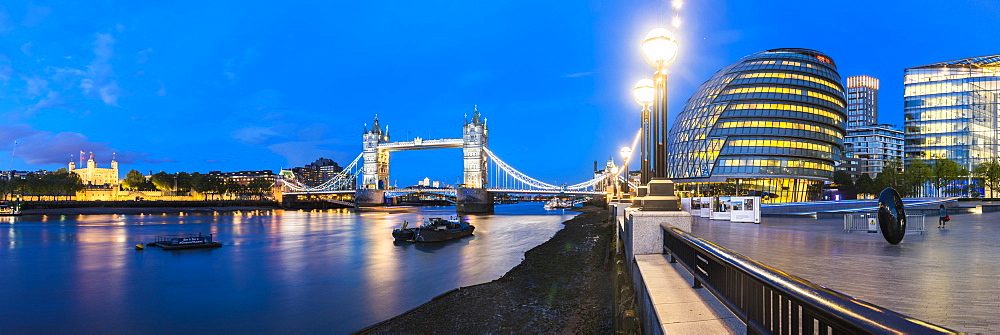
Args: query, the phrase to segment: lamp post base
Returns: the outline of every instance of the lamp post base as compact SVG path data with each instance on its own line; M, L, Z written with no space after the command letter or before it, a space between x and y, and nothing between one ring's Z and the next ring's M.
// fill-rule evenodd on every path
M643 198L641 206L641 211L680 211L679 199L675 194L675 189L674 184L671 180L665 179L653 179L647 184L648 190L648 194Z
M641 208L643 201L648 194L648 186L644 185L636 186L636 196L631 199L631 201L633 204L632 208Z

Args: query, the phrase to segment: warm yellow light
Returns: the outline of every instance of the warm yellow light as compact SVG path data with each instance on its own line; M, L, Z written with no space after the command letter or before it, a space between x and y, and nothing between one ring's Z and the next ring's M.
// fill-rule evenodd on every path
M655 92L654 83L651 79L645 78L639 80L635 85L633 89L633 94L635 99L637 103L644 107L647 106L653 102L655 98Z
M612 167L611 170L612 174L617 174L619 172L619 168L617 167Z
M676 55L678 47L675 37L670 31L664 28L656 28L649 32L642 43L642 50L648 62L657 69L668 66L674 59Z
M629 147L622 147L620 150L620 154L622 158L626 160L630 157L632 153L632 149Z
M674 0L672 3L674 9L676 10L681 8L682 6L682 1L680 0Z
M674 17L672 21L672 26L675 28L679 27L681 25L681 21L680 21L679 17Z

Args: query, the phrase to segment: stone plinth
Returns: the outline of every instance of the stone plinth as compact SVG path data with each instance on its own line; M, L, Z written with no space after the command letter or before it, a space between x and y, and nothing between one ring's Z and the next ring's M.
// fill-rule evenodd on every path
M360 190L357 190L355 196L355 201L356 207L380 207L385 205L384 190L364 189Z
M456 189L457 193L456 208L457 212L466 213L494 213L494 199L492 194L488 192L488 190L480 188L463 188L465 187Z
M661 254L663 251L662 226L669 227L676 227L687 232L691 231L693 218L690 213L682 211L644 211L629 208L626 212L627 219L626 221L627 241L631 241L631 246L626 246L626 251L633 255L654 254Z

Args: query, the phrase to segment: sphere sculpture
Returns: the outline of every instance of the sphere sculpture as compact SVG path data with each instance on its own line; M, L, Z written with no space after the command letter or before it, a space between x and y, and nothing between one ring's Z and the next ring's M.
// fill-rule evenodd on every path
M889 244L897 245L904 237L906 229L906 217L903 203L897 191L892 188L886 188L880 193L878 201L878 219L880 228L883 236Z

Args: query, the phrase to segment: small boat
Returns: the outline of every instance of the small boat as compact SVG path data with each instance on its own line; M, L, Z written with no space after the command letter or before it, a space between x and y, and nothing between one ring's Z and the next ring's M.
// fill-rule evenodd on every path
M568 200L562 199L557 197L553 197L553 198L547 201L544 205L544 209L548 210L559 209L571 208L574 206L572 202Z
M196 234L166 235L157 236L154 242L145 244L149 246L159 247L165 250L194 249L201 248L213 248L222 247L221 243L213 241L213 234L205 235L200 233Z
M407 228L408 223L405 219L403 225L399 228L394 229L392 233L393 236L396 241L408 241L413 239L413 232L414 228Z
M419 242L438 242L450 240L472 235L475 227L463 221L456 217L451 219L433 218L428 219L426 223L416 228L406 228L405 220L403 228L394 229L393 235L396 240Z
M20 205L15 205L14 207L7 205L0 205L0 216L20 216L21 214Z

